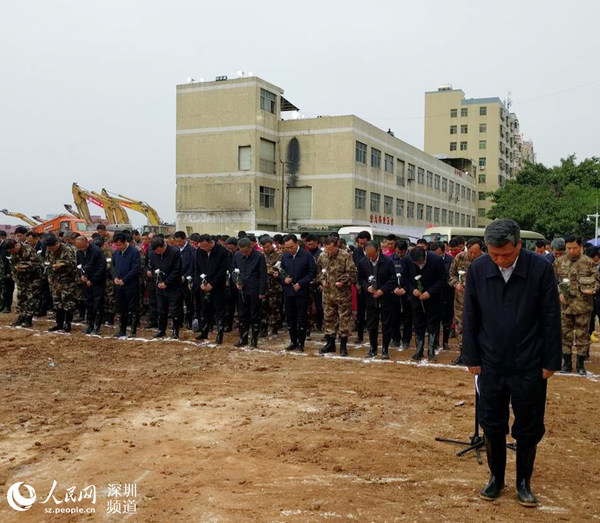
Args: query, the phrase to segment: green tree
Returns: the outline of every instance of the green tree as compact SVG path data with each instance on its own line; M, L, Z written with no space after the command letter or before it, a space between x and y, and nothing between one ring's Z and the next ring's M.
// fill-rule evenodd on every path
M600 198L600 159L596 157L588 158L578 164L574 154L561 160L559 165L550 168L540 163L526 163L515 179L507 181L502 187L492 193L493 206L487 214L490 219L509 218L518 222L523 229L539 232L547 238L551 238L571 233L590 238L594 236L594 221L587 221L587 215L596 213L596 203Z

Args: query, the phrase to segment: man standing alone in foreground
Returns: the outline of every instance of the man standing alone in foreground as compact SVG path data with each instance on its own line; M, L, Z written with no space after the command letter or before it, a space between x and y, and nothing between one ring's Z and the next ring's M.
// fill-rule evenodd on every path
M537 500L531 491L530 485L537 445L545 433L544 421L547 381L561 366L561 329L558 290L551 265L542 257L522 249L519 226L513 220L499 219L488 225L485 231L485 240L489 255L480 257L471 264L468 270L464 301L463 334L463 361L471 373L479 376L479 421L484 431L487 457L491 475L489 483L479 494L483 499L493 500L499 497L503 487L506 461L506 436L508 432L509 404L512 404L515 419L511 432L517 443L516 470L516 484L518 501L521 505L532 507L537 505Z

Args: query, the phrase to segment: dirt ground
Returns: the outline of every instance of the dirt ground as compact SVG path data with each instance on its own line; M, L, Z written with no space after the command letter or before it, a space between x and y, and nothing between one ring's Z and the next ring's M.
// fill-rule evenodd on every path
M592 346L591 376L557 375L550 380L547 407L547 434L540 446L532 485L541 502L538 509L524 509L517 504L514 491L514 453L509 451L506 491L498 502L481 501L476 494L487 480L487 467L478 465L474 453L456 458L456 446L435 441L435 436L469 439L473 432L474 382L465 369L448 365L457 353L453 350L440 353L436 365L410 363L410 351L392 351L392 361L363 360L367 348L351 346L349 358L315 356L323 336L312 337L305 356L281 352L287 341L285 335L261 341L257 350L234 349L235 333L227 334L224 346L195 342L188 332L181 341L114 340L106 327L102 338L84 336L79 325L71 335L45 332L51 322L39 319L32 330L7 327L13 315L2 315L0 322L0 521L266 521L297 522L331 520L374 521L586 521L600 518L599 451L600 437L599 346ZM34 488L37 498L30 509L18 512L7 505L7 490L18 481ZM48 514L47 510L95 509L95 514ZM92 486L96 489L96 501L76 498ZM17 493L30 498L24 484ZM126 492L126 485L136 484L136 492ZM150 338L153 332L141 330L142 337ZM69 486L75 500L67 497Z

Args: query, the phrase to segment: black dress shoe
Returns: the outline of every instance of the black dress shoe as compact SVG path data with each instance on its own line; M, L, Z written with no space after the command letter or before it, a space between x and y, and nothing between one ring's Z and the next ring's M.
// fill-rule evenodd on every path
M152 337L155 338L164 338L166 336L166 332L164 331L159 331Z
M530 483L524 478L517 482L517 496L519 504L526 507L536 507L538 503L537 499L531 491L529 484Z
M504 486L504 482L500 482L496 477L497 476L492 475L488 484L484 489L480 491L480 497L485 500L492 501L498 499Z

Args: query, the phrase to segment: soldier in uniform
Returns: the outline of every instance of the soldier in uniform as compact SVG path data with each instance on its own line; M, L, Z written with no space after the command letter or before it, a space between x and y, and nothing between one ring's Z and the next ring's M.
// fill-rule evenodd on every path
M340 355L347 356L347 341L352 329L352 300L351 285L357 282L357 269L351 254L339 248L338 239L334 236L329 236L325 242L325 252L318 257L317 277L321 284L323 291L324 321L324 328L326 339L326 344L319 352L323 354L336 351L335 343L336 333L340 337Z
M43 240L46 247L45 262L48 268L47 275L52 295L53 303L56 314L56 324L48 330L51 332L62 330L70 332L74 312L77 308L77 264L75 251L71 247L59 242L55 236L49 235Z
M464 294L467 277L467 272L471 262L478 258L483 252L483 242L477 238L471 238L467 243L467 251L460 252L454 259L450 267L448 284L454 289L454 318L456 338L458 343L459 352L459 356L452 361L453 365L462 365L462 342L463 320Z
M592 259L582 253L582 239L569 234L565 237L566 249L566 254L557 259L554 264L554 268L560 292L562 332L563 372L572 372L572 349L575 344L577 358L576 367L579 374L586 374L584 363L590 346L589 327L590 316L593 306L593 295L598 291L599 283L598 272Z
M266 336L270 327L273 335L277 335L282 323L282 288L275 274L276 270L275 265L281 261L282 253L274 248L273 241L270 237L265 235L261 238L260 243L263 249L263 254L265 258L268 278L267 279L267 288L266 297L262 302L262 312L263 332Z
M12 324L16 326L32 327L32 319L39 306L41 286L42 263L34 248L24 243L20 243L13 239L8 239L6 242L6 249L11 257L12 275L17 287L17 307L18 319Z

